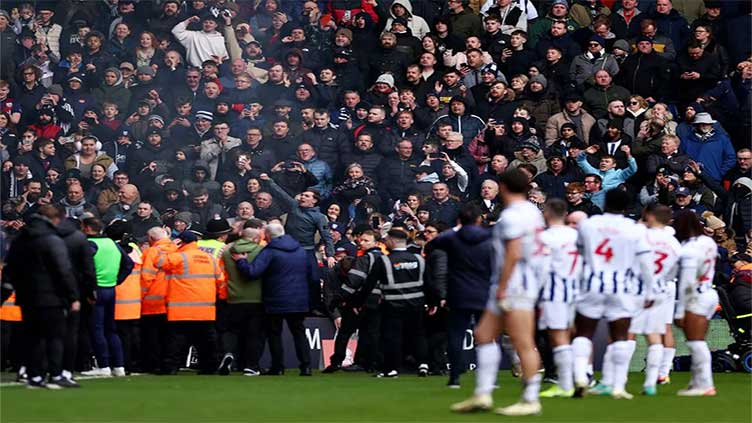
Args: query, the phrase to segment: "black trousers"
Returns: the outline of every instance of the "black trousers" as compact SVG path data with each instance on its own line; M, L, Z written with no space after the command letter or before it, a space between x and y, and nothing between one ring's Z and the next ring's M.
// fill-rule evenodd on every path
M69 311L66 320L66 332L64 344L63 369L72 372L76 369L77 357L79 349L79 340L81 316L81 312Z
M177 371L184 356L182 353L191 345L198 349L198 354L200 374L210 374L215 373L217 369L216 348L217 339L215 325L215 321L167 321L167 341L165 345L166 349L164 357L162 370L169 373Z
M447 367L447 357L448 335L447 327L448 317L448 311L444 308L439 308L437 312L432 316L425 316L425 326L428 348L428 362L429 366L432 371L446 371Z
M126 371L131 372L138 368L137 363L139 357L140 345L139 319L133 319L131 320L116 320L116 326L117 332L121 340L123 352L124 366Z
M216 302L216 308L215 326L217 337L217 344L216 351L221 352L224 350L223 343L224 334L229 331L229 305L227 301L218 299Z
M284 369L284 351L282 343L282 338L283 322L286 322L291 333L295 347L296 354L299 364L299 369L310 368L310 349L307 338L305 334L305 328L303 323L306 315L305 313L288 313L286 314L267 314L265 320L265 326L272 362L272 369L277 370Z
M26 358L24 354L27 348L27 344L23 322L11 321L0 321L0 340L1 344L0 351L0 370L4 371L9 368L16 372L21 366L25 365L24 361Z
M348 341L352 335L357 329L358 333L358 344L355 356L353 362L358 365L366 369L373 369L377 367L382 360L379 344L380 332L380 312L376 309L363 308L357 315L350 309L346 308L341 311L342 322L335 339L334 352L330 358L331 364L340 365L345 358Z
M456 309L450 309L448 313L448 356L450 364L450 373L453 378L457 378L466 371L467 365L464 359L463 350L463 343L465 336L467 330L472 328L473 324L477 324L484 310Z
M427 344L424 326L424 317L425 311L423 307L395 307L385 302L381 309L382 342L384 353L384 361L383 370L387 372L400 369L403 357L403 338L412 340L413 346L412 350L417 364L427 363Z
M142 315L140 323L141 346L140 350L141 354L141 372L153 373L157 371L163 363L164 359L165 346L167 338L167 325L166 314L152 314L148 315Z
M238 369L260 370L260 359L263 352L265 342L264 323L264 311L263 304L257 303L242 303L240 304L228 304L228 329L222 336L222 350L226 353L234 353L238 359Z
M59 376L62 372L65 332L66 334L66 309L62 307L22 307L24 328L28 337L28 356L27 373L30 378L39 376L44 377L47 372L52 376Z

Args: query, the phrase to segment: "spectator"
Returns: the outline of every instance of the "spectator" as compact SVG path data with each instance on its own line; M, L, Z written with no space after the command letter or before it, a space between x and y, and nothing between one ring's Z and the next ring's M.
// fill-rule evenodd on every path
M659 168L664 167L673 173L678 173L685 169L690 159L687 155L679 151L681 140L676 135L667 135L662 137L662 140L660 152L649 155L647 160L646 171L651 176L655 174Z
M560 130L565 123L570 123L574 125L576 136L587 144L590 144L590 135L592 130L596 125L596 120L592 115L582 108L583 104L583 99L578 93L571 93L565 96L565 106L563 111L552 116L546 124L545 133L545 138L546 146L550 147L558 137Z
M630 94L628 90L618 85L613 84L613 77L607 70L601 69L596 71L594 75L595 81L594 86L586 90L584 94L584 98L587 110L597 119L604 118L607 114L608 104L612 101L618 99L625 101L629 98Z
M726 173L734 166L735 160L734 150L730 140L726 134L715 129L714 124L718 123L707 113L703 112L696 115L692 123L693 128L693 132L688 134L686 138L681 140L681 148L690 158L703 164L703 171L716 180L721 180Z
M175 38L184 46L187 51L187 61L193 66L200 67L204 61L209 60L216 57L220 61L225 61L229 56L225 44L225 38L217 31L218 23L216 19L210 15L206 15L203 19L198 16L192 16L184 21L177 24L171 31ZM187 25L198 22L202 22L202 31L187 30Z
M305 314L309 312L309 291L314 283L318 284L312 262L308 259L308 254L296 240L286 234L281 224L273 223L267 226L266 233L269 243L249 262L247 253L238 251L231 253L240 274L250 279L262 279L262 301L266 315L265 327L272 359L272 366L265 374L281 376L284 372L282 338L282 323L286 322L292 334L301 376L311 376L310 361L310 351L303 324Z
M609 75L615 75L619 73L619 66L613 56L605 50L606 41L600 35L593 35L588 42L588 48L587 52L574 58L571 65L570 72L570 80L574 81L578 86L583 86L590 78L594 76L597 70L603 70L607 71Z

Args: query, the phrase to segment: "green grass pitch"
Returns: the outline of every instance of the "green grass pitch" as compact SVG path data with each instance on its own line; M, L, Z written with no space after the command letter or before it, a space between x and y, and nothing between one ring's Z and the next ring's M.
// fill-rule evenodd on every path
M628 390L636 395L633 401L615 400L605 397L588 397L584 399L548 399L543 401L543 416L516 420L493 414L456 415L448 411L449 405L470 395L473 387L472 373L463 377L461 390L446 389L444 377L418 378L414 375L403 374L397 379L376 379L364 374L345 374L323 375L316 373L310 378L300 378L295 370L282 377L198 376L190 373L167 377L145 376L80 381L84 389L59 391L29 390L21 386L7 386L0 388L0 422L48 421L53 422L134 422L138 421L203 422L216 421L271 422L419 422L533 421L550 422L752 422L752 375L738 373L714 375L719 395L712 398L678 398L674 393L688 382L689 373L673 373L671 385L660 386L658 397L643 397L639 395L642 378L640 373L631 373ZM506 372L500 373L500 387L494 394L496 405L508 405L519 397L519 383Z

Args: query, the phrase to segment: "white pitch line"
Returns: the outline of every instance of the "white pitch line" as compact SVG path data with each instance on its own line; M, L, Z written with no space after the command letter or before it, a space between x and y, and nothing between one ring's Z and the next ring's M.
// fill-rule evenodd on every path
M82 380L107 379L116 379L115 377L109 376L111 377L101 376L79 376L73 379L77 381ZM13 381L14 382L6 382L0 383L0 388L25 386L26 383L17 382ZM134 376L141 376L144 374L136 373L132 373L124 378ZM123 377L117 377L117 379L122 379Z

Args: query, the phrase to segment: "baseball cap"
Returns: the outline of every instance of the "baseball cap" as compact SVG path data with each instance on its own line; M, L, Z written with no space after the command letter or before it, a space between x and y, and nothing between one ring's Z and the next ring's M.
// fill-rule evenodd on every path
M680 196L687 196L691 195L689 188L685 187L680 187L676 189L675 194L675 195Z

